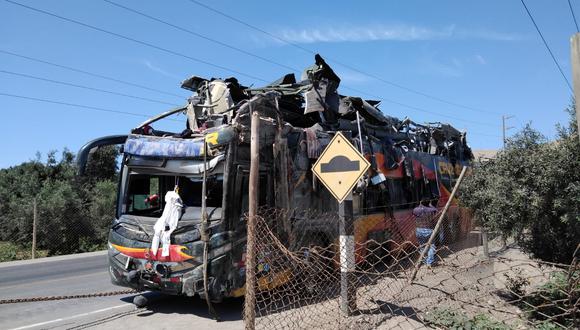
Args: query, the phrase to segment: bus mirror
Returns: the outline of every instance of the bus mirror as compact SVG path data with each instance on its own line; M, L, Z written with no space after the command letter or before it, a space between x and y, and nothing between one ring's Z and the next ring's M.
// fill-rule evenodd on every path
M99 138L91 141L82 146L77 154L77 168L79 177L85 174L86 167L88 160L90 154L100 147L112 145L124 144L127 138L127 135L112 135Z

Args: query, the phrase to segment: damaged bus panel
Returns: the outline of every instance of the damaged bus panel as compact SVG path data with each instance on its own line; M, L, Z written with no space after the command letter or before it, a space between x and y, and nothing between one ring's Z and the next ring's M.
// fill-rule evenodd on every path
M260 88L245 88L236 78L208 79L194 76L182 82L182 87L193 92L185 106L170 110L139 125L127 135L109 136L89 142L79 152L78 163L81 174L93 149L106 145L121 144L122 156L115 218L111 223L108 244L109 271L114 284L141 290L153 290L175 295L200 296L215 302L244 294L246 233L245 214L248 208L248 187L250 160L250 110L258 111L260 116L260 158L259 205L294 210L278 230L290 237L300 221L306 221L298 210L314 210L319 213L337 212L338 206L330 193L314 179L311 168L335 133L341 131L360 149L372 165L356 189L353 199L357 237L376 240L415 241L414 226L403 226L416 203L426 197L443 205L461 168L469 165L473 155L466 141L466 134L445 123L417 123L409 118L399 119L379 111L379 101L338 94L340 79L320 55L316 55L315 64L304 71L299 82L292 73ZM178 113L185 113L183 132L158 131L154 127L158 121ZM329 244L336 235L337 228L321 223L315 227L318 241L309 244ZM365 258L359 252L357 262Z

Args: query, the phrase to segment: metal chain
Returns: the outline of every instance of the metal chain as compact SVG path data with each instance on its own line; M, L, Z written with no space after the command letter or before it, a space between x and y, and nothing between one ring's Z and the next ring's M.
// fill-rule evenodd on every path
M36 297L22 298L4 299L0 300L0 305L6 304L23 303L30 302L51 301L60 300L75 299L86 298L101 297L118 295L127 294L138 293L139 291L131 289L126 290L103 292L92 293L86 294L70 295L52 296Z

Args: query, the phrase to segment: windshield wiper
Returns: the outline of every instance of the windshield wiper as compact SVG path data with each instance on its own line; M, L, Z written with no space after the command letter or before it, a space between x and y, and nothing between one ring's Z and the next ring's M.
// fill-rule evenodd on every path
M131 219L135 221L136 222L131 222L119 220L111 227L111 229L115 229L116 228L122 224L136 225L147 237L149 240L151 237L144 228L142 224L136 219Z

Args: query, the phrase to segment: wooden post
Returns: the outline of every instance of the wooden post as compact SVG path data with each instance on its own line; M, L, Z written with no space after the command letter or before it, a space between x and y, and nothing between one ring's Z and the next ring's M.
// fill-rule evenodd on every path
M580 33L577 33L571 37L571 57L572 71L574 91L575 104L580 101ZM576 118L578 127L580 128L580 111L576 110L579 108L575 105L576 114ZM580 140L580 134L578 134L579 138Z
M244 315L245 327L246 330L255 330L256 278L255 279L256 264L256 220L258 204L259 182L259 139L260 119L258 111L252 108L252 99L249 102L251 117L251 144L250 157L251 161L249 179L249 197L248 195L249 205L247 231L246 264L246 274Z
M32 238L32 242L31 259L35 259L36 250L37 232L38 215L37 212L37 201L36 196L33 200L33 219Z
M460 186L468 166L463 166L461 173L445 206L428 241L426 245L422 250L420 255L415 264L415 266L411 275L408 282L411 283L413 282L420 267L422 263L422 261L438 233L440 227L443 220L454 197L459 186Z

